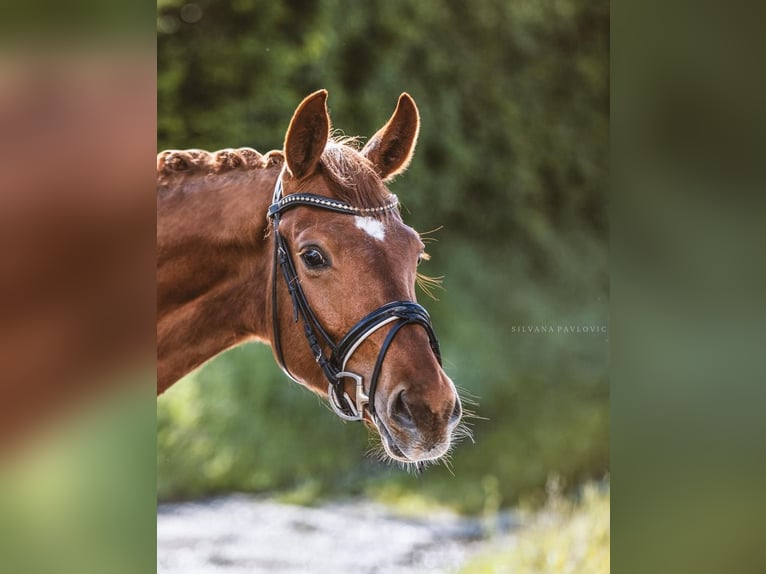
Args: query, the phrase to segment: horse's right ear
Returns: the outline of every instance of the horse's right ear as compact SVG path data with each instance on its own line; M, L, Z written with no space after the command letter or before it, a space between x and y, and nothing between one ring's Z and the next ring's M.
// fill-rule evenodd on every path
M330 130L330 121L326 106L326 102L328 94L327 90L319 90L305 98L296 109L287 131L284 146L284 151L288 170L296 179L301 179L312 174L316 168L326 145Z

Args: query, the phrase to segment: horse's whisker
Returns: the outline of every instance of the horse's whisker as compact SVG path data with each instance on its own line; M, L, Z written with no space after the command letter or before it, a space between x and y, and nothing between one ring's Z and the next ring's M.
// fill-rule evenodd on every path
M444 225L441 225L428 231L422 232L418 232L421 237L423 240L423 236L432 234L433 233L437 232L443 229ZM436 241L438 239L432 238L426 238Z

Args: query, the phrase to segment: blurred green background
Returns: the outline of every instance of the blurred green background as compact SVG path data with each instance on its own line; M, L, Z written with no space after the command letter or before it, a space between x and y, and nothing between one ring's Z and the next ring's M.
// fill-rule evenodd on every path
M454 451L450 470L439 465L416 477L366 456L368 437L360 425L342 424L318 399L280 374L267 347L249 344L226 353L177 384L158 401L158 490L161 501L229 491L279 491L285 498L307 503L324 496L362 494L389 501L413 496L475 514L543 497L546 482L554 475L570 487L608 475L609 458L608 318L607 179L609 99L609 2L477 0L473 2L381 0L197 1L158 1L158 149L252 147L262 152L280 148L292 112L305 94L327 87L333 123L346 134L369 137L388 119L402 90L416 98L423 124L413 166L390 187L403 201L405 220L420 232L438 228L424 273L446 276L437 300L419 297L430 311L442 344L446 370L474 404L474 443L462 442ZM599 326L597 333L560 333L573 326Z

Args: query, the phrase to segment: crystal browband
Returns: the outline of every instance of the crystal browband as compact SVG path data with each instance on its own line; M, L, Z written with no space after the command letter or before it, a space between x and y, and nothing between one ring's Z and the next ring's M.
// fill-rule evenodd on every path
M314 206L342 213L357 215L361 215L380 214L395 209L398 205L398 200L397 196L392 194L389 203L381 206L364 208L360 207L356 207L344 202L313 194L304 193L296 194L291 194L280 198L281 193L275 195L274 201L269 208L267 214L268 218L273 218L275 214L280 213L292 207L303 205Z

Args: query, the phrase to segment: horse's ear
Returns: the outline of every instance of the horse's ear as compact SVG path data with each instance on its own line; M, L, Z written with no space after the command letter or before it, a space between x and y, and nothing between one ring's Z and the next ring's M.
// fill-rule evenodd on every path
M363 149L361 153L372 162L382 179L388 181L406 169L411 161L419 131L420 120L417 107L410 94L404 93L399 98L396 109L387 123L374 135Z
M288 169L295 178L300 179L311 175L316 169L327 142L330 130L330 120L326 106L326 102L328 94L327 90L319 90L305 98L297 108L292 118L285 137L284 150Z

